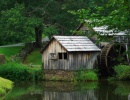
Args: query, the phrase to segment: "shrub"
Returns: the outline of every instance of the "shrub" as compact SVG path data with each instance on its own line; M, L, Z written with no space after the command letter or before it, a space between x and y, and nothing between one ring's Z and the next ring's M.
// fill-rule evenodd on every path
M119 80L129 80L130 78L130 66L124 65L118 65L114 67L115 74L116 72L115 78Z
M26 81L27 80L33 80L33 77L37 77L40 77L37 75L41 74L41 70L39 69L35 70L32 68L28 67L25 65L14 62L11 62L4 64L0 66L0 76L1 76L8 79L16 81L19 80L23 81L22 80ZM35 74L35 76L34 75L34 73L36 73L38 74Z
M0 78L0 96L3 95L5 95L8 91L12 89L13 85L13 82L9 80L5 79L1 77Z
M74 77L75 75L75 80L78 81L93 81L98 80L98 75L93 71L95 70L88 70L84 69L80 69L75 73Z

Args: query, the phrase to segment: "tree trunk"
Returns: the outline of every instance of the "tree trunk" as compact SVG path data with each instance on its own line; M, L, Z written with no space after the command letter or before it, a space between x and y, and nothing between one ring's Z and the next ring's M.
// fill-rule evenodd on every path
M41 27L35 27L35 31L36 41L36 46L37 48L41 48L42 46L42 32Z

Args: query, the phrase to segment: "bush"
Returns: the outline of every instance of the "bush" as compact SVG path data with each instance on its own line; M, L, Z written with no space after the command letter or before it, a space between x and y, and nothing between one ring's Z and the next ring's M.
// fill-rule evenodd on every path
M119 80L129 80L130 78L130 66L124 65L118 65L114 67L115 74L116 72L115 78Z
M35 70L35 69L28 67L25 65L14 62L11 62L4 64L0 66L0 76L1 76L8 79L16 81L19 80L23 81L22 80L26 81L27 80L33 80L35 76L36 77L40 77L37 75L41 74L42 74L40 69ZM41 76L43 75L39 75ZM41 77L40 78L41 80Z
M12 89L13 85L13 82L9 80L5 79L1 77L0 78L0 96L5 95L8 91Z
M98 80L98 75L93 71L95 70L88 70L84 69L80 69L75 73L74 77L75 75L75 80L78 81L94 81Z

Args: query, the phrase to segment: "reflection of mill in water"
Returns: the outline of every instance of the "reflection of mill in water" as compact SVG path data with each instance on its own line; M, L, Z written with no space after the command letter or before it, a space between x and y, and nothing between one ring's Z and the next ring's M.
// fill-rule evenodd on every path
M130 100L130 82L115 82L115 84L114 85L112 81L112 83L107 81L89 82L82 82L78 83L68 82L54 82L50 81L48 82L44 81L43 83L41 82L40 82L37 84L28 84L28 86L25 82L24 84L19 83L19 84L14 86L13 90L8 94L5 100Z
M77 91L67 92L51 92L45 91L44 94L45 96L43 100L98 100L98 99L95 94L94 91L95 90L86 90L86 91L82 93L81 91Z
M45 85L44 91L45 90L43 94L44 95L43 100L98 100L98 98L95 92L96 87L97 89L98 82L90 82L84 83L84 82L77 84L72 83L74 82L70 83L72 82L46 82Z

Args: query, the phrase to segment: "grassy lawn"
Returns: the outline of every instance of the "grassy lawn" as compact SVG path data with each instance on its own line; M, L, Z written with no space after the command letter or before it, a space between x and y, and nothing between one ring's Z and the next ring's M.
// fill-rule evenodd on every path
M1 77L0 78L0 96L6 95L7 92L12 89L13 85L13 82L9 80L5 79Z
M41 65L42 61L41 62L42 58L41 53L40 54L41 49L36 49L32 52L30 52L32 53L28 55L23 63L25 64L29 64L30 66L30 64L35 65ZM16 46L12 47L0 47L0 54L4 54L6 58L7 59L8 59L12 56L18 54L18 52L24 47L22 46Z
M21 50L23 46L16 46L12 47L0 47L0 54L4 54L6 58L8 58L12 56L17 54L19 51L20 50Z
M30 52L32 53L28 55L24 62L24 64L28 64L37 65L41 65L42 61L41 62L42 58L40 51L42 49L36 49L32 52Z

